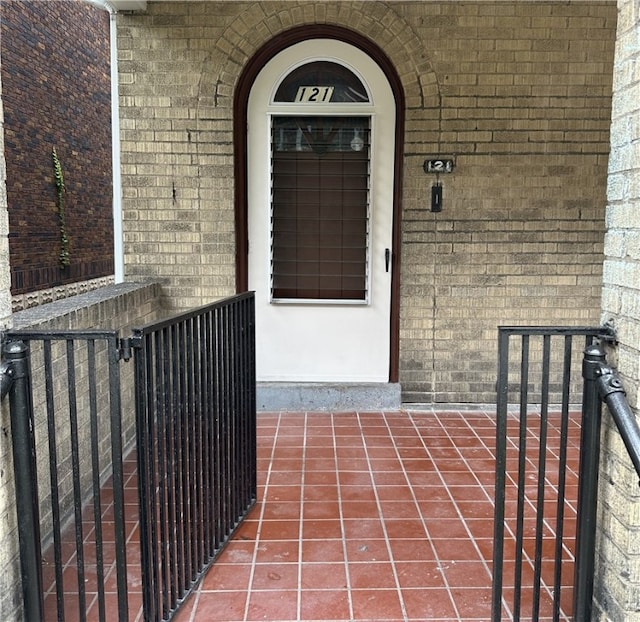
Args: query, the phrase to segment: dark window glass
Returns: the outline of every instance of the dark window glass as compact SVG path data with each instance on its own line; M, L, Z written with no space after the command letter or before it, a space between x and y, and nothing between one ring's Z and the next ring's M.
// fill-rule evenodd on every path
M272 295L274 299L366 300L369 214L369 168L370 140L369 117L274 117L272 127L272 190L271 255Z
M369 101L367 92L361 80L352 72L343 66L336 63L325 61L316 61L304 65L292 71L281 83L277 90L274 101L279 102L326 103L342 103L346 102L365 103Z

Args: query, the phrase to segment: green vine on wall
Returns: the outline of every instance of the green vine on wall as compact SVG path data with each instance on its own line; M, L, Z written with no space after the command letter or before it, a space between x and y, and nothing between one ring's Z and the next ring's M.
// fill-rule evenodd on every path
M62 169L55 147L52 149L52 154L55 182L57 193L57 206L60 224L60 237L61 249L59 255L60 264L63 268L70 265L69 242L66 227L66 216L64 198L65 187Z

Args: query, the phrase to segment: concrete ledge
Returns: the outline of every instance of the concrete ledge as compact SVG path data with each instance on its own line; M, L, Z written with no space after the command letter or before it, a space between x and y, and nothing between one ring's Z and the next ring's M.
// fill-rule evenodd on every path
M299 383L277 382L258 382L257 387L257 411L344 411L375 410L399 410L401 406L401 389L399 383Z
M128 282L117 284L112 284L83 293L15 312L12 317L13 329L47 329L80 330L89 328L124 329L134 324L143 324L154 320L162 313L161 300L161 287L159 282Z

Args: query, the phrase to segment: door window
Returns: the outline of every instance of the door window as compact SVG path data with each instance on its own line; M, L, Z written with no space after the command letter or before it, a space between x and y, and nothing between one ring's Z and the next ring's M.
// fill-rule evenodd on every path
M367 301L369 231L370 117L322 116L274 116L272 120L271 153L271 296L274 301L291 299L357 301Z
M318 60L294 68L280 83L273 98L274 104L295 104L296 114L274 114L271 118L271 301L335 301L363 303L368 299L370 195L370 137L371 117L367 115L345 114L345 109L369 104L370 97L361 79L347 67L334 62ZM337 115L336 104L341 108Z

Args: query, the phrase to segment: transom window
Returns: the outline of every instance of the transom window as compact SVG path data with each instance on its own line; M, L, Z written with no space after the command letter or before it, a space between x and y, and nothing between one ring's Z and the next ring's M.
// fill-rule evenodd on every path
M289 73L278 87L274 98L274 102L327 103L369 103L369 96L363 83L351 70L337 63L326 61L315 61L301 66Z

